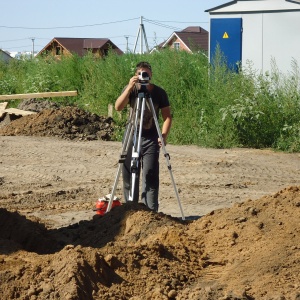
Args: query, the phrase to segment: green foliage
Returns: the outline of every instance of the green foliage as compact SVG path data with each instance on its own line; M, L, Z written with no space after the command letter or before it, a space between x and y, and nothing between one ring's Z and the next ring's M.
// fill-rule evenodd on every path
M259 148L270 147L283 151L300 152L300 96L299 92L300 74L298 65L296 61L292 61L292 72L288 75L279 73L274 61L272 70L265 74L257 74L249 63L236 73L229 70L221 53L217 53L211 66L204 52L191 53L179 51L164 50L150 54L125 54L121 56L117 55L112 52L104 59L95 58L91 53L81 58L77 56L63 57L58 61L49 57L33 59L13 60L8 64L0 64L0 94L6 94L57 91L78 90L78 97L53 98L52 100L65 104L78 106L88 111L102 115L107 115L109 105L113 106L115 101L135 71L135 65L140 61L147 61L152 65L153 73L152 82L164 88L169 96L174 123L167 142L175 144L191 144L207 147L221 148L236 147L252 147ZM117 112L113 110L113 117L116 123L115 140L121 140L127 117L127 111Z
M300 122L294 124L289 126L290 125L285 124L281 131L280 137L277 139L276 144L277 149L289 152L300 152Z

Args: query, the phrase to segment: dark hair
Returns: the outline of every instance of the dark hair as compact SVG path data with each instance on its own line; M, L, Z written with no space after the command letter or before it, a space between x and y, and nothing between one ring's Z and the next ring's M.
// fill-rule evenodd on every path
M152 70L151 65L147 62L139 62L136 66L136 70L140 69L141 68L148 68L152 73Z

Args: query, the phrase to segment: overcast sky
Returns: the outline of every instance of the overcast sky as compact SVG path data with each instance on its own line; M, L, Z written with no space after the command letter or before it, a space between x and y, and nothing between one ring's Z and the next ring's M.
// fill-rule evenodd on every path
M104 38L108 38L122 50L125 51L128 43L129 50L133 50L138 34L142 17L148 43L150 48L164 41L175 31L179 31L189 26L200 26L209 31L209 15L205 10L221 5L230 1L218 0L186 0L182 1L166 0L137 1L133 0L88 0L84 1L76 0L15 0L11 1L1 1L0 36L0 49L13 52L33 51L39 51L55 37Z

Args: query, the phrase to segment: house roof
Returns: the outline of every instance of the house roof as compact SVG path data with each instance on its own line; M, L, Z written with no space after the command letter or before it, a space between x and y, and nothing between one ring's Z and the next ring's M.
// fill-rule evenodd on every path
M12 59L13 59L10 55L10 54L5 51L1 49L0 50L0 60L3 61L8 61Z
M300 1L298 0L238 0L236 1L231 1L219 6L206 10L204 11L211 13L209 14L236 13L245 12L249 13L260 12L265 12L288 11L296 11L300 10L300 5L299 7Z
M88 49L99 49L104 48L109 45L114 49L116 50L118 54L122 54L123 52L113 43L107 38L73 38L55 37L38 53L42 53L50 45L55 41L60 45L66 49L71 53L76 53L80 56L84 55Z
M83 44L83 48L85 49L102 48L105 44L109 42L111 43L109 39L104 38L100 38L96 39L94 38L90 38L88 39L84 39Z
M208 31L198 26L190 26L181 31L175 31L162 46L164 47L174 40L174 38L177 38L181 40L190 51L192 51L194 47L199 48L200 48L207 51L208 49Z

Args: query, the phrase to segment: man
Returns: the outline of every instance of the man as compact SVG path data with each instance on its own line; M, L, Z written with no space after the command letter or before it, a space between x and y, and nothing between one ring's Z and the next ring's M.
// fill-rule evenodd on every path
M150 107L146 101L141 137L141 145L140 162L139 166L142 165L142 192L141 197L144 204L152 210L158 211L159 174L159 152L162 144L159 137ZM166 145L167 137L170 130L172 121L171 114L170 105L167 94L162 88L150 82L152 75L152 69L150 64L146 62L141 62L136 65L136 73L129 81L128 85L123 90L121 94L115 102L115 109L120 112L128 103L131 109L130 118L134 118L132 111L137 100L139 91L141 91L141 85L139 82L139 75L146 71L149 76L149 81L146 85L146 92L152 100L153 105L158 119L160 110L163 119L163 123L161 131L165 146ZM127 202L129 197L131 174L131 165L132 147L129 147L128 153L122 169L125 202ZM137 176L137 180L135 186L134 197L133 201L138 202L139 194L139 184L138 180L139 176ZM140 172L139 168L138 175Z

